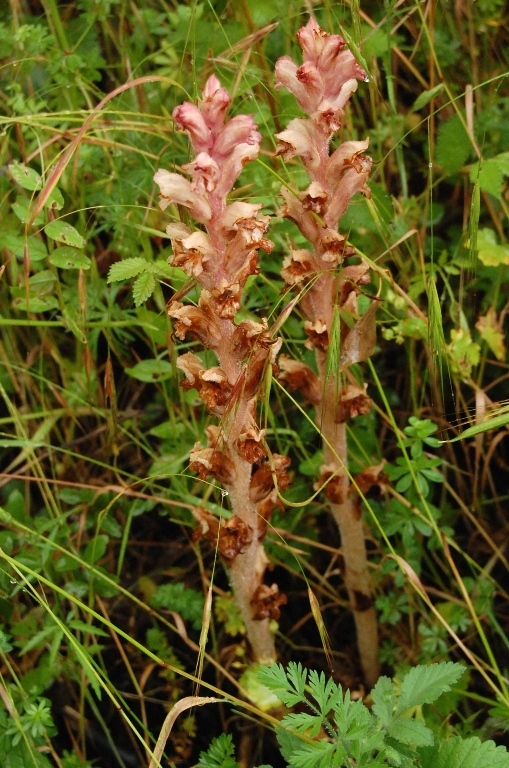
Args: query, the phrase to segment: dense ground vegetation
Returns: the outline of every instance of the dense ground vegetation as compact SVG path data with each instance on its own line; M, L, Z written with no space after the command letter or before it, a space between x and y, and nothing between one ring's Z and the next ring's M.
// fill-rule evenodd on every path
M506 747L509 710L508 416L509 376L504 326L508 309L509 13L505 0L310 3L285 0L186 2L110 0L11 0L0 8L0 759L4 767L146 766L170 706L195 695L219 697L221 702L186 710L175 720L161 765L194 765L216 735L229 731L241 766L284 765L270 729L282 715L255 677L242 618L214 546L196 536L196 508L226 519L230 509L227 492L189 469L189 455L213 420L194 389L182 389L177 355L198 349L196 341L176 335L165 305L172 296L196 302L200 293L181 268L167 263L172 252L153 176L160 167L175 171L191 160L188 139L175 129L171 111L183 101L196 102L213 72L232 95L231 115L252 114L262 136L260 157L246 166L230 199L262 204L274 249L260 255L260 273L249 277L238 320L275 323L291 299L280 270L290 250L307 247L295 223L274 215L281 204L280 188L303 189L309 181L300 162L275 156L276 136L301 112L288 90L274 88L274 64L284 54L300 61L295 35L312 14L325 30L343 36L368 76L354 94L335 142L370 138L370 199L356 194L339 226L371 269L358 300L360 317L372 301L378 302L376 347L342 374L350 385L366 386L374 405L348 421L349 467L353 477L373 471L356 502L363 514L384 681L370 697L359 658L338 530L316 483L325 448L306 401L275 373L260 398L259 416L272 452L290 458L289 479L267 529L265 544L273 580L287 599L273 628L279 661L325 672L340 688L327 691L338 722L349 717L341 688L359 703L347 728L387 728L383 765L455 765L454 739L476 736ZM386 702L439 738L451 736L449 758L391 752L397 728L382 707ZM283 353L315 367L298 300L278 328ZM286 705L305 704L306 680L294 665L292 685L273 669L272 689ZM414 666L436 664L430 674L442 679L441 691L408 694L419 678ZM305 721L326 752L332 735L325 717ZM201 757L201 766L235 766L225 741L215 757ZM506 766L507 754L491 752L471 764ZM407 744L430 745L416 727ZM194 227L182 205L171 215ZM316 678L310 677L315 696L327 699ZM216 365L213 353L199 350L206 365Z

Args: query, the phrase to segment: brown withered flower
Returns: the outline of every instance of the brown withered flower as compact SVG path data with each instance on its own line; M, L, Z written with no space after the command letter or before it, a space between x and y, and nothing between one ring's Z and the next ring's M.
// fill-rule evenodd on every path
M323 489L325 497L333 504L343 504L346 500L347 496L348 484L344 474L340 473L336 463L321 465L319 472L319 479L314 485L315 490Z
M277 620L281 616L280 606L287 604L288 600L286 594L279 592L279 588L276 584L268 585L262 584L256 590L251 600L251 604L253 608L253 618L256 620L262 620L266 618Z
M250 527L243 522L237 515L233 515L229 520L219 519L202 508L197 508L192 512L200 525L193 534L193 540L196 540L202 536L206 536L213 546L217 544L219 555L229 567L240 553L251 543L253 533Z
M240 434L235 445L240 455L245 460L252 464L258 464L266 457L267 453L264 444L266 430L260 429L253 423Z
M362 388L354 385L347 385L340 391L335 417L335 423L343 423L359 415L365 415L370 412L372 405L372 399L366 394L367 387L366 383Z
M205 479L208 476L212 476L221 484L227 486L232 486L235 482L236 473L234 464L230 458L221 450L209 447L203 449L198 442L190 453L190 470L196 472L201 479Z
M310 367L299 361L293 359L286 355L281 355L278 360L278 365L280 369L279 379L285 383L290 391L299 390L307 401L316 406L320 403L322 395L322 389L319 378Z
M250 486L250 500L254 503L258 503L271 494L275 487L273 472L270 461L266 461L252 476ZM277 482L277 486L280 491L285 489L289 486L290 479L286 471L291 462L289 457L278 454L272 454L272 463Z

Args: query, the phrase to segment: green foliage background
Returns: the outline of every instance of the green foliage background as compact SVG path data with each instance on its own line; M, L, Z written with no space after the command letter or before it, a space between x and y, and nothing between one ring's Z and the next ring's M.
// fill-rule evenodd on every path
M279 55L299 56L294 32L307 21L310 4L285 0L185 2L113 0L11 0L0 8L0 753L4 767L145 765L168 706L190 694L200 648L200 613L212 579L215 593L202 683L234 698L247 663L242 626L224 575L208 547L193 540L192 507L200 504L218 515L228 515L228 503L217 488L197 480L187 469L189 449L203 439L207 418L194 391L183 392L175 366L176 344L165 309L167 299L184 285L186 275L168 264L167 216L157 209L153 173L160 167L172 169L189 160L186 136L174 131L170 112L183 100L196 100L206 77L214 71L233 95L232 113L253 113L264 137L262 158L246 167L236 194L276 212L281 181L299 188L306 182L301 167L273 159L274 134L299 112L288 92L274 91L273 66ZM451 691L416 714L437 737L452 737L443 755L421 756L422 765L448 765L461 737L507 744L508 676L507 448L505 403L509 400L505 317L507 313L509 130L507 4L502 0L447 2L348 2L312 4L321 26L344 36L369 74L369 84L361 84L344 119L344 139L370 137L372 199L353 200L341 228L372 265L374 278L366 293L379 293L378 346L364 373L376 408L351 422L350 445L353 474L385 461L386 488L364 500L364 510L386 675L398 681L416 664L461 661L469 670ZM285 511L274 515L266 546L290 602L279 624L278 644L283 663L293 659L331 674L309 608L307 585L317 594L331 641L335 681L362 694L351 621L341 581L337 534L312 486L321 459L319 434L306 417L305 406L275 383L262 413L273 449L291 456L294 475ZM288 248L305 245L289 222L275 219L269 233L276 246L247 292L243 316L276 318L282 307L280 269ZM191 765L231 718L227 705L178 719L167 747L168 764ZM298 311L283 326L285 351L311 364ZM275 747L269 732L257 740L259 765ZM472 425L464 440L445 444ZM239 739L238 715L231 732Z

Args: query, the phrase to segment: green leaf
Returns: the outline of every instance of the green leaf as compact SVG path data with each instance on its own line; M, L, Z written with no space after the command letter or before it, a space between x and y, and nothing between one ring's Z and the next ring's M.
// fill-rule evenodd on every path
M15 163L8 166L8 168L14 180L23 188L30 191L34 191L39 190L42 186L42 180L39 174L34 169L18 163Z
M403 713L410 708L435 701L442 693L449 691L452 685L458 681L465 671L464 667L458 663L448 662L426 665L420 665L412 669L403 679L396 711L396 715Z
M202 593L195 590L186 588L182 582L165 584L159 586L150 599L150 605L157 609L165 609L174 611L180 614L185 621L190 621L195 629L200 629L203 621L204 601L204 597Z
M378 680L371 693L373 702L372 711L379 719L382 725L386 728L393 718L395 702L395 688L393 683L387 676L381 676Z
M431 746L434 740L433 735L430 729L426 727L422 721L401 717L392 722L387 729L390 736L397 740L406 744L414 745L418 747L423 746Z
M443 90L445 84L441 83L436 86L428 90L422 92L417 98L412 106L411 111L418 111L428 104L435 96Z
M438 131L435 156L435 161L442 166L448 175L453 175L465 164L469 157L472 149L470 139L465 128L462 123L459 116L456 114L446 122L441 124Z
M480 188L485 191L500 199L502 192L502 187L504 176L509 176L509 152L505 152L494 157L472 165L470 175L470 180L474 182L478 179Z
M238 764L234 758L234 749L231 735L227 734L223 734L213 740L206 752L201 752L198 763L199 768L239 768Z
M137 278L133 286L133 295L135 306L139 306L145 302L152 294L157 284L154 275L150 272L144 272Z
M509 246L498 244L495 232L489 228L481 228L477 234L477 248L479 260L486 266L496 266L509 264Z
M81 325L81 319L79 310L74 304L66 304L63 309L62 318L66 328L70 330L79 341L84 344L87 342L87 337Z
M422 768L509 768L509 755L505 747L496 745L491 739L482 743L478 737L463 739L457 736L440 743L431 748L419 750Z
M11 207L16 216L19 218L22 223L26 223L30 220L32 213L32 201L25 197L18 197ZM36 218L33 223L39 225L45 221L41 213Z
M88 270L91 265L91 259L77 249L70 246L59 246L49 255L49 262L54 266L63 269L77 269L81 268Z
M90 625L83 621L76 619L70 621L67 626L71 629L74 629L88 634L106 637L110 637L109 636L108 632L96 626Z
M47 255L47 251L45 243L40 239L36 237L29 237L27 241L22 237L7 231L0 234L0 245L13 253L18 259L22 259L24 255L24 247L26 241L30 260L35 262L44 259Z
M287 672L281 664L274 664L268 667L264 667L259 670L258 676L261 682L274 692L279 699L289 707L307 700L304 693L307 679L307 672L300 663L290 662Z
M174 372L171 364L165 360L153 359L139 362L131 368L126 368L125 373L136 379L147 383L163 381L172 377Z
M505 426L509 423L509 411L505 411L505 412L486 420L481 423L468 428L459 435L449 440L442 442L447 442L451 443L460 440L469 438L490 430Z
M22 311L34 313L40 313L53 310L58 307L58 301L56 297L50 296L39 297L30 295L28 303L26 298L19 296L14 299L12 303L13 308Z
M57 220L50 223L43 229L47 236L53 240L78 248L84 248L86 241L73 226L61 220Z
M109 542L109 537L103 534L95 536L87 545L82 558L89 564L93 564L102 558L106 551L107 546Z
M150 264L144 259L140 257L131 257L115 263L109 269L107 281L109 283L132 278L149 269Z

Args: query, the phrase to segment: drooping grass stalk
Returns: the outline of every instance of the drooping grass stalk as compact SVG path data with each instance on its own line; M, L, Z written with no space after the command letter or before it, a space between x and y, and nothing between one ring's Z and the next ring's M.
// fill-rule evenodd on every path
M198 306L182 303L174 298L169 305L169 313L175 322L175 334L179 339L195 338L215 354L219 365L208 368L193 351L180 355L176 365L185 373L184 388L197 390L208 409L220 422L207 428L208 444L205 448L197 444L190 454L190 467L202 478L210 476L219 482L229 496L232 514L228 521L219 520L204 509L195 509L201 532L217 545L220 555L228 567L233 591L241 612L254 658L261 663L275 660L275 648L269 621L279 616L279 605L287 601L274 584L270 586L263 583L267 560L262 542L268 517L278 501L264 443L265 432L256 423L257 396L267 366L272 364L281 342L271 337L267 324L246 320L236 323L234 318L241 306L241 297L247 278L258 271L257 262L258 249L272 250L272 243L264 237L270 218L259 214L260 205L237 201L229 205L225 202L245 163L258 157L261 137L250 115L239 115L225 122L225 115L231 99L216 77L211 75L205 86L202 100L198 106L187 102L177 107L173 114L176 126L188 132L196 158L182 168L192 179L160 169L154 177L161 190L161 209L173 203L187 207L192 218L205 228L193 231L183 222L172 223L167 228L173 247L173 264L182 268L202 288ZM286 456L274 456L278 483L285 487Z
M349 479L346 430L347 421L359 414L369 412L371 402L363 387L346 382L344 373L348 367L369 357L374 345L376 301L360 317L357 300L363 285L370 282L367 264L361 260L346 262L355 252L338 231L338 223L355 192L369 194L366 183L373 162L364 154L370 141L345 141L330 155L329 143L340 127L345 107L359 80L368 79L341 37L325 32L312 20L296 34L304 53L304 63L299 67L287 55L276 62L277 87L283 86L293 93L302 109L310 117L294 119L278 136L278 153L288 160L299 155L312 182L297 196L282 187L283 204L279 213L296 224L313 249L294 249L285 260L282 273L287 285L302 287L301 309L305 317L306 346L315 351L318 375L302 363L282 356L279 362L283 377L291 389L299 388L316 409L316 421L323 438L325 462L320 469L320 484L326 483L325 494L339 528L344 562L344 578L355 620L360 659L366 682L373 686L379 676L377 619L373 608L364 534L359 501Z

